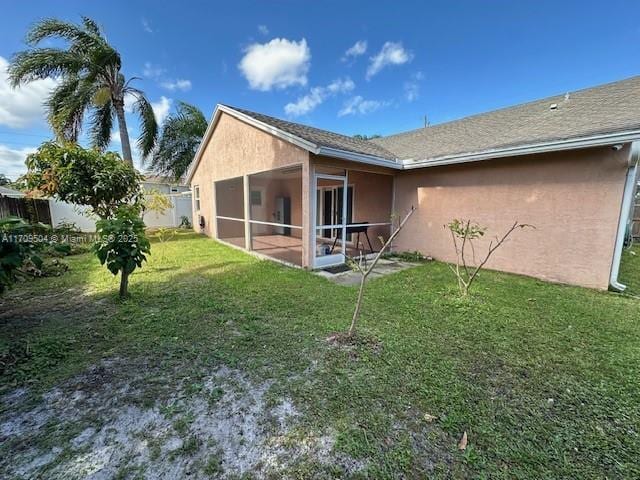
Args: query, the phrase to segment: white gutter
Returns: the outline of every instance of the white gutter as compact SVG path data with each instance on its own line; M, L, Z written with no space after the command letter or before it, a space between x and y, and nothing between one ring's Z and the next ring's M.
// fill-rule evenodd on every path
M615 246L610 274L609 284L611 289L620 292L624 291L627 287L618 280L619 271L626 232L629 225L631 213L631 208L637 182L638 170L638 165L640 158L640 143L635 140L632 144L625 184L623 194Z

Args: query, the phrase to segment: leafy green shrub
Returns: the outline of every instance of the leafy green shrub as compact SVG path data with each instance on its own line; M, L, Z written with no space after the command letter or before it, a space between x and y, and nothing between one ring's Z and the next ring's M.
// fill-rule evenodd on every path
M59 223L54 227L53 232L58 235L71 235L80 234L81 232L80 228L73 222L64 221Z
M15 282L21 270L27 261L38 269L42 264L42 260L37 254L37 249L34 240L34 231L38 226L31 225L22 219L15 217L8 217L0 220L0 294Z
M182 217L181 215L181 219L180 223L179 228L190 229L192 228L191 222L190 222L188 217L183 215Z
M400 252L392 252L385 256L385 258L390 258L397 259L408 262L421 262L427 259L423 254L418 251L402 251Z
M94 246L95 251L101 264L106 265L110 272L116 275L120 272L121 276L119 295L122 299L127 296L129 275L146 260L146 256L150 251L150 243L144 232L145 225L140 216L140 210L136 206L124 205L117 209L113 218L99 220L96 224L97 233L99 237Z

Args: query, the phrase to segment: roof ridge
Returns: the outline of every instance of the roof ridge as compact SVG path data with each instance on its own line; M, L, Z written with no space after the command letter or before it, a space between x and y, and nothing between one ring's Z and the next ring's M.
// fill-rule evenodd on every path
M597 90L601 88L605 88L615 84L620 84L635 79L639 79L640 75L634 75L623 79L612 81L594 86L581 88L577 90L560 93L520 103L499 108L476 113L425 127L421 127L373 139L375 141L383 141L387 139L400 137L414 133L427 131L427 130L479 117L524 107L534 104L553 99L568 94L578 94L587 91ZM384 145L377 143L381 146Z

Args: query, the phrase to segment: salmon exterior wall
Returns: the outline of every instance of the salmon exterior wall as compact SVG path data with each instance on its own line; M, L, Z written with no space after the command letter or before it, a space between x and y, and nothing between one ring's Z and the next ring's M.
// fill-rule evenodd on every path
M494 160L400 172L396 177L395 206L397 213L405 212L414 204L418 209L399 236L394 246L397 251L419 251L440 260L455 262L455 255L450 232L442 226L455 218L469 219L489 228L486 237L482 242L480 251L485 252L490 239L505 232L516 221L535 225L535 229L516 230L492 257L486 268L523 274L551 281L604 289L608 286L630 148L626 146L617 152L605 147Z
M308 171L309 156L307 151L247 124L223 112L205 148L191 180L191 187L200 186L200 211L195 211L195 201L193 207L194 229L199 232L198 215L204 216L205 220L204 233L209 236L215 236L213 221L215 217L213 194L213 185L216 181L298 164L303 165L303 171Z
M393 185L393 176L357 171L349 171L348 178L349 185L353 186L353 223L359 223L365 221L372 223L382 223L391 221L392 211ZM374 249L379 250L383 244L378 237L382 237L385 241L389 238L391 230L390 226L371 226L367 233ZM361 234L360 242L367 242ZM353 240L357 239L354 234Z
M251 184L252 188L262 187L264 193L263 200L263 209L252 205L252 219L261 221L272 222L277 222L275 213L277 208L276 201L277 197L289 197L291 202L291 225L302 226L303 222L302 205L302 194L303 182L301 177L302 171L300 169L300 175L293 178L279 179L266 179L257 177L251 178ZM252 225L252 233L267 235L275 234L277 227L265 225ZM301 238L302 236L302 229L291 228L291 236Z

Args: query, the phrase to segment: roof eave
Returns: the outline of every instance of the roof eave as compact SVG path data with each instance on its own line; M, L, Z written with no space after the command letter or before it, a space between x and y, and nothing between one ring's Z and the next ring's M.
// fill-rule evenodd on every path
M367 164L386 167L396 169L402 169L402 165L398 161L381 157L371 155L363 154L327 147L319 147L318 151L313 153L342 159L354 161Z
M199 163L205 148L208 143L222 112L226 113L253 126L258 129L282 139L312 153L319 155L323 155L375 165L386 166L392 168L402 168L398 162L378 156L357 153L318 145L260 121L250 116L224 105L218 104L215 109L202 141L199 146L193 161L188 171L186 180L189 185Z
M617 132L545 142L474 152L450 155L420 160L402 160L402 169L413 169L473 162L492 159L541 153L611 145L630 142L640 140L640 130Z

